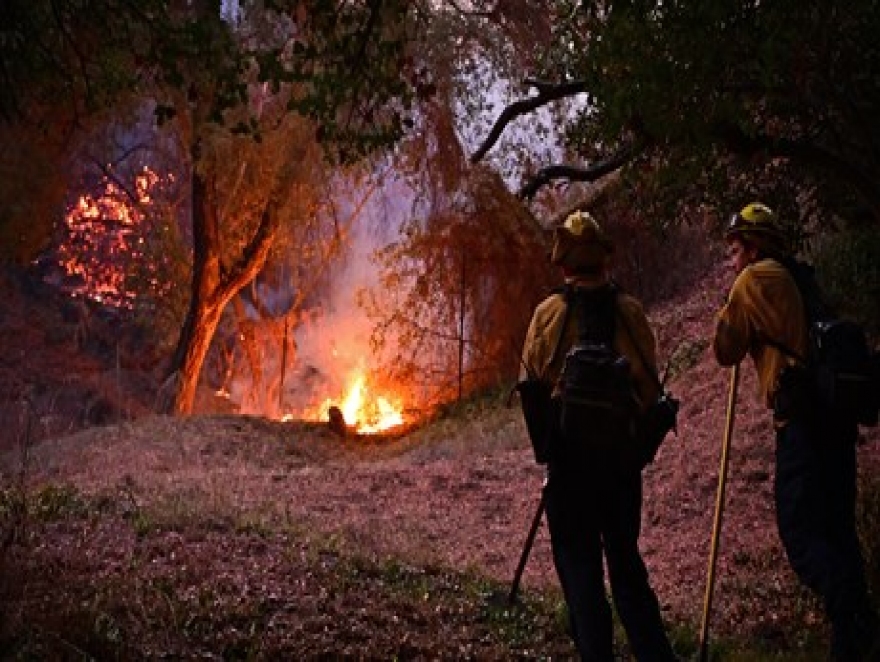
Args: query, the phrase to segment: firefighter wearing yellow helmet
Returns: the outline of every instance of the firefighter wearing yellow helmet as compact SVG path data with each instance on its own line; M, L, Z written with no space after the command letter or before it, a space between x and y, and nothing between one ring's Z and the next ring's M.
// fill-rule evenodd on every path
M715 353L722 365L732 365L749 353L756 367L761 395L766 405L772 408L777 380L783 368L793 362L779 350L759 342L758 332L777 341L801 355L806 351L807 343L806 317L799 292L784 263L788 252L786 238L775 214L764 204L756 202L747 205L732 217L725 232L729 265L737 276L728 298L728 303L719 315L714 342Z
M748 353L757 371L761 399L774 413L776 457L774 489L777 525L789 562L801 581L820 596L831 628L831 659L853 661L880 659L877 616L868 597L863 560L855 527L856 459L857 425L804 399L805 386L790 378L797 375L795 355L805 357L808 345L808 326L804 303L793 275L795 269L806 269L811 274L813 269L790 256L786 234L774 212L763 203L753 202L733 215L725 232L729 261L735 276L727 300L717 316L713 347L718 362L726 367L739 363Z
M549 474L545 492L547 516L554 562L568 607L572 636L582 660L613 660L611 609L606 598L603 564L607 564L612 595L636 659L664 661L676 659L665 633L659 606L638 547L642 500L641 465L619 466L611 457L599 456L594 463L568 462L554 450L556 442L551 439L549 457L541 458L542 450L536 449L538 460L548 462ZM538 381L558 399L563 361L581 331L573 316L567 313L579 302L598 302L608 293L608 309L621 322L613 327L612 335L614 348L630 362L633 386L641 408L658 398L660 380L656 380L655 338L639 300L615 289L610 279L609 266L615 244L588 212L579 211L569 215L555 230L550 262L561 268L567 287L550 295L535 308L523 349L521 382ZM610 443L623 448L630 439L610 439ZM591 304L578 303L578 314ZM593 427L585 433L601 436Z
M760 249L764 253L768 255L782 255L786 252L787 242L786 234L773 211L763 203L755 202L747 205L732 217L725 234L727 240L737 237Z

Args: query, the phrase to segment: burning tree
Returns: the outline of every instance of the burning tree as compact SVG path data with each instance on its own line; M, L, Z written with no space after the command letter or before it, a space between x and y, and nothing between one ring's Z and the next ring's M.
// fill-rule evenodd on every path
M234 33L220 15L200 6L184 14L208 38L179 71L186 84L173 86L163 111L174 117L188 150L192 169L193 277L189 307L170 369L177 383L171 409L179 414L191 412L201 368L225 306L264 266L271 250L291 188L305 156L304 148L317 138L344 160L392 140L399 129L399 114L382 103L404 93L399 67L389 66L402 56L405 2L378 3L365 6L346 5L342 11L333 3L320 1L288 10L278 4L265 14L255 14ZM241 136L250 136L256 150L274 140L280 127L289 129L295 120L305 133L290 154L279 160L269 153L275 169L261 170L258 164L240 162ZM260 180L260 191L232 211L224 207L224 169L231 163L241 163L241 172ZM233 129L231 133L218 132L218 119ZM238 231L238 240L230 241L229 230ZM185 89L185 97L173 92Z
M92 191L78 195L70 204L62 225L59 242L54 254L63 273L61 288L73 296L86 298L113 308L132 311L139 303L153 302L168 295L173 285L170 279L174 272L172 253L155 249L164 234L175 233L174 220L166 214L157 198L164 198L162 190L174 185L173 174L159 175L145 165L134 177L133 185L129 190L117 179L104 174Z
M496 174L480 169L458 184L459 196L444 201L423 220L412 219L400 240L379 253L383 274L381 291L386 299L369 292L365 302L377 323L374 340L378 347L394 350L393 375L396 382L408 384L412 392L423 393L423 400L437 404L511 381L518 371L520 349L533 303L539 300L551 281L545 254L543 230L506 188Z
M375 226L385 223L384 197L373 194L383 188L381 173L358 168L325 177L325 184L308 221L282 225L272 254L261 274L233 300L234 326L224 328L225 338L234 331L237 340L226 354L236 366L244 364L250 370L236 369L225 371L222 392L242 412L286 418L327 421L330 409L334 406L347 429L361 433L374 432L402 423L404 402L412 402L397 386L383 379L382 360L370 350L370 321L356 303L359 290L375 282L375 266L369 263L369 252L382 241Z
M314 156L304 148L320 144L341 161L353 160L399 135L407 96L405 46L411 5L403 0L375 3L339 3L327 0L292 3L233 3L154 0L132 5L96 0L75 7L42 0L11 0L3 5L2 33L8 46L0 56L5 93L0 101L0 120L51 127L59 142L89 122L107 121L106 109L116 109L120 101L155 101L155 117L161 125L175 127L185 165L180 174L191 187L192 259L190 302L170 368L176 383L170 409L181 414L191 411L202 364L221 315L229 302L260 270L270 253L300 170ZM280 140L289 151L284 160L275 153L243 163L241 150L273 150L273 142L295 124L301 128L297 144ZM257 187L230 207L227 195L236 167Z

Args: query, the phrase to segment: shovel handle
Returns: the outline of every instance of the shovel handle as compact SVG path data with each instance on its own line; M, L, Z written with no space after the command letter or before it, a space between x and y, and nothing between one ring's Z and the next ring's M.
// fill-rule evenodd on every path
M512 605L516 602L518 592L521 579L539 528L546 506L547 481L546 479L541 492L541 496L526 539L508 596L508 603Z
M722 446L721 459L709 559L704 604L699 642L699 662L708 662L708 636L710 615L715 579L715 572L721 527L729 460L729 450L732 436L739 379L740 364L736 363L731 370L730 384L725 428Z

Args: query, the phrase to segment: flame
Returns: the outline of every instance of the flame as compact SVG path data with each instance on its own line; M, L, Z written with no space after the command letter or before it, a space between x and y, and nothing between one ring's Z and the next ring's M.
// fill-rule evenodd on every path
M399 398L388 395L372 395L367 387L367 375L364 369L358 369L348 378L348 385L342 398L337 402L328 397L321 406L306 414L305 418L315 420L326 420L329 408L335 404L342 412L346 424L354 428L358 434L374 434L388 430L404 424L403 406Z
M131 193L125 191L122 186L107 176L102 177L98 191L81 194L68 208L64 220L64 239L56 252L57 265L69 280L63 287L73 296L84 297L117 308L132 309L136 298L137 278L129 283L129 275L136 264L150 289L159 297L169 288L159 276L164 264L149 264L146 243L148 234L153 231L153 224L146 214L159 192L175 181L172 175L159 176L145 165L140 173L135 174Z

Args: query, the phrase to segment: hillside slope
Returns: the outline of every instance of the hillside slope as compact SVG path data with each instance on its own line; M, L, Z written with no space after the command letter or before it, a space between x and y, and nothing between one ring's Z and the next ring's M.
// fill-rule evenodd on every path
M468 571L506 586L513 576L544 476L532 457L518 408L482 401L400 438L338 438L324 426L210 415L185 419L151 416L47 439L25 450L15 447L3 454L2 481L8 492L23 485L39 514L18 525L4 548L0 570L4 620L0 625L0 649L38 631L75 638L60 622L92 617L81 605L89 604L112 620L127 656L150 657L158 650L177 658L223 649L223 628L246 629L243 623L227 624L230 612L259 615L260 658L278 655L501 659L505 657L571 656L568 639L550 631L528 645L502 650L472 630L474 617L463 607L460 616L420 613L414 622L413 606L357 592L364 588L352 578L349 588L322 585L313 564L327 559L362 557L430 572ZM657 329L661 357L671 357L675 374L669 386L682 402L678 435L669 438L646 473L642 549L667 620L696 629L701 614L730 372L716 365L707 346L714 312L727 286L720 272L705 281L699 290L650 312ZM820 610L793 578L776 536L772 500L773 445L767 414L757 403L754 372L745 367L737 406L715 592L713 632L763 641L770 650L798 650L805 632L824 636ZM558 595L546 528L542 526L522 580L525 596ZM860 447L863 471L880 469L880 443ZM200 614L202 631L184 637L187 614ZM208 598L217 600L212 617L198 610ZM49 604L63 616L47 616Z

